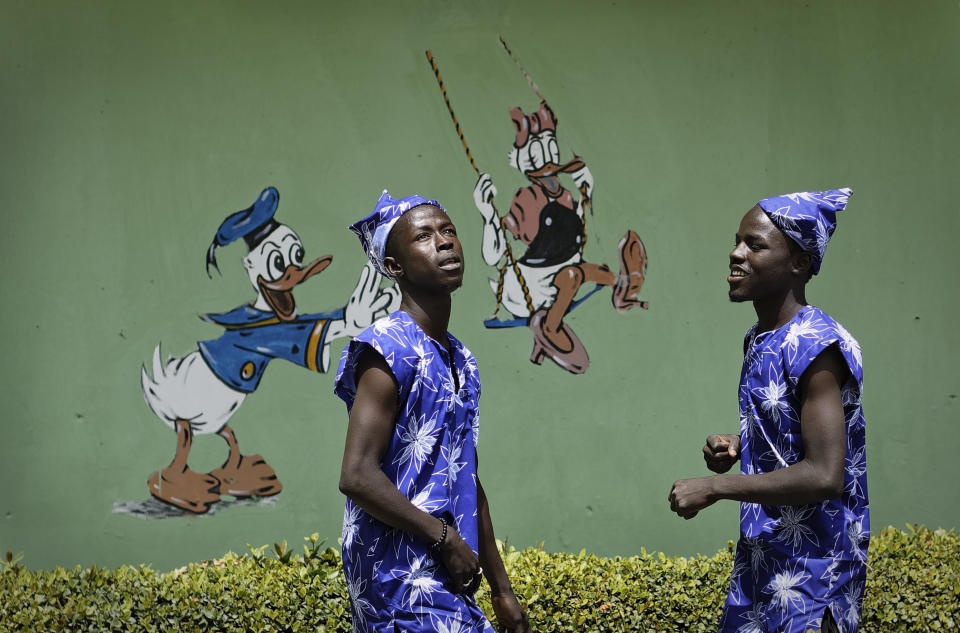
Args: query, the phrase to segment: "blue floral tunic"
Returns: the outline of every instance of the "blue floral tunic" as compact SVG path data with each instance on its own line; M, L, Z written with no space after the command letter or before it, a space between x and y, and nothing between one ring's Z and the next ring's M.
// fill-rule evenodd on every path
M428 335L402 310L377 321L354 339L344 351L337 373L335 392L351 409L356 395L355 368L362 352L372 348L384 358L399 385L398 410L394 431L380 466L385 474L412 503L424 511L450 521L473 550L478 551L476 448L478 436L478 400L481 388L476 361L472 353L448 332L451 354ZM377 520L347 498L344 516L342 536L343 566L351 601L354 632L436 631L444 633L494 632L473 597L449 592L444 586L451 580L442 564L430 552L427 543Z
M722 632L755 633L789 633L818 630L825 608L830 609L842 632L851 633L858 629L865 583L869 525L865 459L865 423L861 407L862 379L862 358L859 344L842 326L817 307L805 306L786 324L776 330L758 334L756 325L745 335L745 354L739 390L741 453L741 469L744 474L765 473L794 464L804 458L797 387L801 375L824 349L836 343L851 373L841 392L847 434L844 488L841 497L814 504L776 507L752 503L741 504L741 532L720 628Z

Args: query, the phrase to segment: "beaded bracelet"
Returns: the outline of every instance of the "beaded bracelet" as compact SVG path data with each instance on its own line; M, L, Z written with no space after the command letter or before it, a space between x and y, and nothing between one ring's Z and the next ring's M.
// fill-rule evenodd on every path
M435 542L430 545L429 548L432 551L438 550L442 546L446 539L448 525L446 520L442 517L438 517L442 524L442 532L440 538Z

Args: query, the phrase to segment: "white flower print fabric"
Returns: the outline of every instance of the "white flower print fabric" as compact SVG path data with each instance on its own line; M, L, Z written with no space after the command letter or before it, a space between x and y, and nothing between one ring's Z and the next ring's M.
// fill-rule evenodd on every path
M478 402L482 386L473 354L448 332L451 353L430 337L402 310L377 321L354 339L343 353L336 377L335 392L351 410L356 394L355 371L360 354L372 349L386 360L398 383L398 410L394 431L380 466L386 475L411 502L425 512L448 520L476 553L478 549L476 465ZM347 498L343 524L342 559L351 601L354 632L434 631L443 630L461 633L494 632L472 596L451 593L446 587L450 580L442 564L429 549L429 544L376 520Z
M802 249L812 255L812 272L815 276L820 270L827 245L836 228L836 213L844 210L853 191L849 188L817 192L800 192L776 196L762 200L757 203L764 211L775 225L789 238L796 242Z
M720 626L720 632L799 633L819 626L819 620L828 607L843 633L855 633L859 624L869 536L869 513L866 476L865 423L861 406L863 375L860 345L844 328L816 306L805 306L786 324L776 330L757 334L755 324L747 334L739 392L741 430L741 469L744 474L764 473L787 467L804 458L797 387L801 375L824 349L836 344L851 373L842 391L846 433L845 487L841 497L810 505L776 507L753 503L741 504L741 529L730 586Z

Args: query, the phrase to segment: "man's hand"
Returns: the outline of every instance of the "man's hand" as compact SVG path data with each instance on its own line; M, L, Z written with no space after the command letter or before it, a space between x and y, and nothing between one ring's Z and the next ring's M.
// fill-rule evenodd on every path
M706 438L706 443L702 450L707 467L712 471L718 473L726 473L740 457L740 435L712 434Z
M710 476L698 478L679 480L674 483L668 498L672 510L685 519L691 519L701 510L714 503L715 499L712 483L715 477Z
M498 624L511 633L527 633L531 631L527 615L512 592L491 596L491 602Z
M493 199L497 195L497 191L492 182L491 175L484 173L480 175L474 190L473 195L476 208L479 210L485 221L489 223L493 221L496 215L496 211L492 203Z
M439 548L440 560L450 575L452 584L448 589L454 593L474 593L482 580L482 572L478 557L460 535L453 525L448 525L446 538Z

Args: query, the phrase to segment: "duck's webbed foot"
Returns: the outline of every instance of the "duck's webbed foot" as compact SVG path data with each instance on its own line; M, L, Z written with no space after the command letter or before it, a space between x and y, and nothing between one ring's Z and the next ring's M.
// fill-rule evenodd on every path
M217 478L220 482L220 493L238 497L261 496L268 496L278 494L282 489L282 484L278 481L275 471L259 454L249 455L240 455L238 460L230 459L222 466L212 471L210 475Z
M218 502L220 498L218 490L221 483L212 475L198 473L185 466L181 467L172 465L159 471L155 471L148 479L148 488L151 495L160 500L187 511L199 514L207 512L212 504Z

